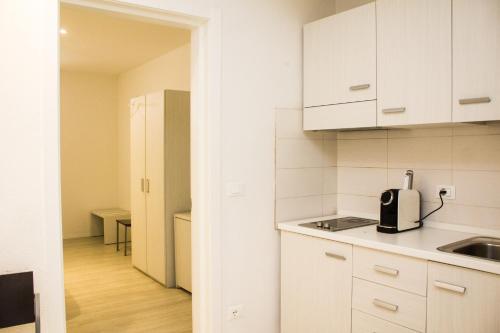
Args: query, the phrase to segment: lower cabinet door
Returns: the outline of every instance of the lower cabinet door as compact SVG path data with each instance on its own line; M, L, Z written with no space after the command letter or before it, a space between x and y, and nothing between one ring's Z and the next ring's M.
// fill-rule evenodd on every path
M500 276L492 274L434 262L430 262L428 269L428 295L427 318L427 333L489 333L500 332L500 317L499 313L500 303Z
M352 245L281 231L281 329L281 333L346 333L351 331L351 301L352 279Z

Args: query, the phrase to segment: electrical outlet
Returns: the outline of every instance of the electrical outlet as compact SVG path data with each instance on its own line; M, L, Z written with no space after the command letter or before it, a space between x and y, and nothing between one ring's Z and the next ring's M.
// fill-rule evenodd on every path
M236 320L240 318L242 314L243 309L243 305L241 304L239 305L229 306L227 310L227 320Z
M446 190L446 194L444 196L443 194L443 199L450 200L454 200L456 196L455 190L455 186L451 185L438 185L436 188L436 197L439 198L439 194L441 190Z

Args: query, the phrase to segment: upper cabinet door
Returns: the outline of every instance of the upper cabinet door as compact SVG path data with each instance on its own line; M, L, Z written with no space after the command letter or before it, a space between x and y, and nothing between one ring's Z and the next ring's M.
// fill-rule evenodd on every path
M404 125L451 122L452 118L451 93L452 66L451 33L451 0L377 0L377 59L378 77L377 126Z
M304 25L304 107L309 107L363 101L376 99L376 36L375 2L317 21Z
M454 0L453 5L453 122L500 120L500 0Z

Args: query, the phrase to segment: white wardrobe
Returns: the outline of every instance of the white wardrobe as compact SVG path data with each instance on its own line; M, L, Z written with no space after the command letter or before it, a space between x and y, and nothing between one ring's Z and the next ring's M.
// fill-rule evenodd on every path
M132 265L167 287L175 287L174 238L174 213L191 210L190 189L190 92L165 90L133 98L130 103L131 113L130 117L131 199L132 240Z

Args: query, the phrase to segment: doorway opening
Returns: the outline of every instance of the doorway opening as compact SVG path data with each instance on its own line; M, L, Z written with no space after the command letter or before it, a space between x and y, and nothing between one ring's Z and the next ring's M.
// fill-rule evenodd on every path
M195 160L190 158L190 105L191 33L188 29L146 20L142 17L62 3L60 12L61 102L61 167L66 306L68 332L135 332L139 331L192 332L191 293L191 193L190 178Z

